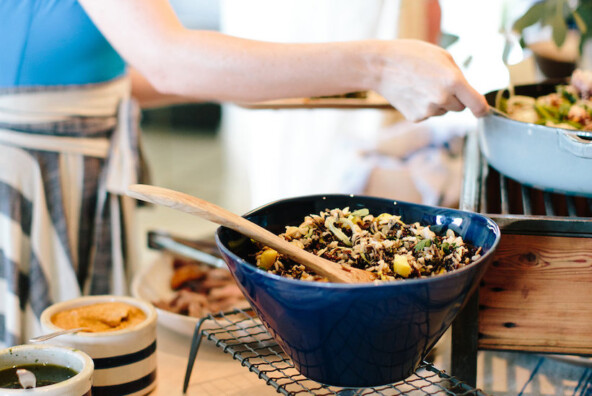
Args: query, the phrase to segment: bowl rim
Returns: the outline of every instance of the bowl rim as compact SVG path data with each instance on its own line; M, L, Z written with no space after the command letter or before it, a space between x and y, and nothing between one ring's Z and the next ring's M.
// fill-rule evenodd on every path
M34 350L39 349L64 351L66 353L74 356L82 362L83 366L82 370L66 380L53 384L41 387L41 389L48 392L55 389L68 386L77 381L80 381L87 377L92 377L94 370L94 361L89 355L80 349L64 346L48 344L24 344L0 349L0 355L5 351L16 350L14 349L23 350ZM12 392L20 394L22 393L22 389L13 389L1 388L3 393L12 394Z
M118 330L95 332L81 332L70 334L69 336L92 338L108 337L138 332L148 327L157 320L157 313L155 307L148 302L141 299L129 296L107 295L94 295L90 296L83 296L55 303L44 309L40 317L41 324L56 331L64 329L54 324L51 319L55 313L69 309L105 302L123 302L134 306L141 309L146 314L146 318L139 324L135 326Z
M501 238L501 231L498 225L490 218L482 214L465 210L442 207L420 204L404 201L380 197L356 194L313 194L279 199L260 206L246 213L241 217L247 217L259 211L275 204L305 199L342 198L348 197L353 198L376 199L386 201L391 201L396 205L400 204L422 208L431 209L438 209L455 212L468 214L472 216L480 217L486 221L495 235L495 240L491 248L477 260L469 265L456 270L435 276L391 281L378 281L363 283L348 283L314 282L304 281L285 277L267 272L248 262L235 254L226 246L220 241L220 234L223 229L229 229L221 225L216 231L215 236L216 244L223 254L234 258L239 265L249 267L260 275L267 277L275 281L296 285L303 287L337 289L349 289L353 288L360 289L383 287L405 287L405 285L415 285L434 282L460 276L463 272L472 270L472 268L483 263L490 256L494 254Z

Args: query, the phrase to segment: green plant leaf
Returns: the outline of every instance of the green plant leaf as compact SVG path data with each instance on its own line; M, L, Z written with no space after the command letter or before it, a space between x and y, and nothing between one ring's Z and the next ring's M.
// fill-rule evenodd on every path
M545 5L544 15L542 23L545 25L549 25L552 26L555 20L562 9L562 4L560 4L560 0L544 0L543 2Z
M578 27L581 31L581 35L579 49L580 55L582 52L583 46L586 41L592 37L592 29L588 28L588 27L592 26L592 1L588 0L581 0L580 3L576 9L575 12L582 20L586 27L585 31L581 30L578 23Z
M442 48L446 49L459 40L459 36L452 34L444 32L442 32L441 35L439 44Z
M574 11L573 14L574 20L579 30L582 34L586 34L587 32L587 26L585 21L584 20L577 11Z
M557 47L561 47L564 43L567 36L567 25L564 17L562 12L557 12L552 22L552 31L553 29L552 36L553 40L557 46Z
M525 28L533 25L542 20L544 16L545 6L545 2L541 2L535 4L528 9L524 15L515 21L512 28L520 34Z

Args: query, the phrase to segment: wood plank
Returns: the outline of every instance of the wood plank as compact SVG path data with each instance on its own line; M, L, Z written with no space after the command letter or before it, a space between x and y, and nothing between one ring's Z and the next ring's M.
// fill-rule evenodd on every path
M484 277L479 293L479 348L577 354L592 354L592 238L579 238L504 234L492 265Z
M307 98L290 98L251 103L237 103L238 106L250 109L314 109L325 108L348 109L387 109L394 110L390 103L383 97L377 93L372 91L367 91L367 97L363 98L331 97Z

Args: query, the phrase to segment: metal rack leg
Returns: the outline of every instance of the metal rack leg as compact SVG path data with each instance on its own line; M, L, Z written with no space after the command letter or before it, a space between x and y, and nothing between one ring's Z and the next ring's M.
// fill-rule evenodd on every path
M479 297L477 289L470 298L466 305L456 318L452 325L451 356L451 369L452 375L462 380L472 387L476 387L477 373L477 357L478 335L478 313Z
M201 328L204 321L212 319L211 315L209 315L200 319L196 325L193 336L186 371L183 387L183 394L186 394L188 388L191 375L193 368L201 342L203 338L203 335L201 331Z

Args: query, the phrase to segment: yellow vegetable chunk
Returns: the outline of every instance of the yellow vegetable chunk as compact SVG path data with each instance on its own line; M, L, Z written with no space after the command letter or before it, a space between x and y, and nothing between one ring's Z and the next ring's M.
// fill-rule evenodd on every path
M267 249L260 255L259 260L259 267L263 268L263 269L267 270L273 266L277 258L278 254L278 252L272 249Z
M403 277L406 278L411 274L412 269L408 261L406 256L402 255L395 255L395 257L393 261L393 268L394 272Z

